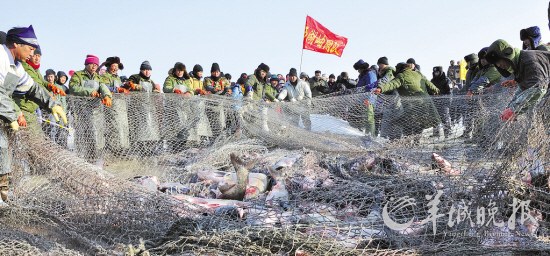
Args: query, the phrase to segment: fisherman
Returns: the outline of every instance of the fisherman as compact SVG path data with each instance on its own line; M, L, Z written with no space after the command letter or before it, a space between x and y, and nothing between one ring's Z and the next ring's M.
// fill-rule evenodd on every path
M450 113L449 111L451 98L450 97L452 82L446 75L442 66L437 66L433 68L431 83L432 82L439 90L439 94L442 97L436 97L433 99L437 109L438 113L443 125L444 137L447 138L450 136L451 130L451 126ZM433 134L434 137L440 137L440 124L439 126L434 127Z
M197 64L193 67L192 73L191 71L190 76L190 88L194 93L196 95L204 95L208 93L207 91L203 89L203 82L202 78L203 74L203 69L201 65Z
M81 108L81 112L74 112L75 122L81 125L75 127L75 132L77 143L77 154L83 158L103 168L103 152L105 144L104 131L104 127L95 120L104 120L103 110L100 110L98 101L94 98L100 98L102 104L108 107L112 107L112 95L107 85L107 80L96 72L99 66L99 57L90 54L86 56L84 63L85 66L83 70L74 72L69 82L69 93L76 96L91 97L91 100L82 98L75 99L74 104L79 106L91 104L92 108Z
M65 125L67 122L67 118L65 113L60 105L55 99L51 97L46 89L32 80L23 68L22 63L32 55L35 49L40 48L32 26L27 27L17 27L9 30L6 37L5 45L0 46L0 66L0 97L3 103L3 107L0 114L4 122L8 124L12 131L19 131L18 117L22 113L11 97L12 94L31 99L45 109L50 109L58 122L60 116ZM0 130L0 159L1 163L0 174L0 200L6 203L8 199L9 183L8 176L11 171L11 162L8 145L8 131L5 127ZM25 127L25 122L20 124Z
M211 94L224 95L230 95L231 93L230 82L224 77L226 76L221 76L220 68L218 63L213 63L211 67L211 76L207 77L204 78L204 87L203 89L211 93Z
M305 103L305 106L301 108L298 104L285 105L288 109L288 111L290 118L294 123L297 126L301 117L306 130L311 130L311 121L309 111L309 106L311 103L312 94L308 83L303 80L297 78L297 71L295 68L291 68L288 75L289 78L285 86L281 92L278 96L278 101L284 101Z
M468 142L471 138L471 135L473 127L474 111L477 108L473 106L478 104L475 98L470 97L472 92L468 93L472 81L476 76L479 70L479 59L477 53L472 53L464 56L464 60L466 64L467 71L465 81L463 84L462 89L458 92L458 96L453 99L454 106L455 110L452 112L456 112L454 121L455 123L459 122L460 117L462 117L464 129L463 134L459 137L464 139ZM464 95L470 95L467 97Z
M535 50L548 51L550 50L548 46L543 44L540 44L541 38L540 28L537 26L534 26L520 30L520 38L523 42L522 47L523 45L523 50Z
M142 62L140 66L140 74L134 74L129 77L128 85L131 91L141 91L149 93L154 92L160 93L161 89L159 85L154 82L151 78L152 68L148 60Z
M348 120L351 126L363 130L365 133L365 135L375 137L376 135L374 115L374 106L375 102L370 103L369 98L363 100L365 101L356 104L352 104L349 111ZM375 71L371 69L369 64L360 59L352 67L359 72L357 87L362 87L365 92L370 92L376 86L377 76Z
M492 43L487 51L485 58L488 63L494 64L496 68L503 77L509 77L513 74L514 80L517 84L517 89L512 99L501 115L501 119L505 121L514 120L515 117L530 110L543 98L546 93L550 79L550 52L544 51L523 51L513 47L504 40L500 39Z
M504 79L493 64L487 62L485 57L488 49L488 47L483 47L477 55L479 59L479 64L478 62L479 69L469 85L468 95L477 95L487 93L491 91ZM483 137L482 129L487 128L483 125L484 121L488 117L480 115L472 116L471 122L474 126L472 130L472 142L476 142L479 145L487 143L490 138L486 136L492 136L495 134L487 134ZM480 112L481 104L485 98L478 97L474 97L474 100L471 101L472 103L470 112Z
M124 69L124 65L121 62L120 58L116 56L108 57L105 62L100 65L106 67L106 72L102 75L107 81L108 87L111 92L122 93L129 93L129 90L122 87L122 81L117 72Z
M217 95L225 95L230 96L231 92L230 83L222 74L218 63L213 63L211 67L210 76L204 78L203 89L210 94ZM208 117L212 132L216 135L218 135L222 133L226 127L226 118L224 109L223 102L218 100L214 101L208 100L210 101L206 101L207 106L206 109L206 113Z
M245 96L246 98L261 102L260 104L261 127L264 132L269 132L268 121L268 110L267 106L261 104L275 98L275 95L273 95L274 90L268 90L270 86L267 81L267 75L270 69L268 65L261 63L255 70L253 75L248 76L245 87Z
M26 120L26 125L30 131L38 134L42 133L42 129L40 127L39 122L42 118L42 114L40 110L38 105L31 99L24 95L13 94L13 98L16 103L22 111L22 115L18 118L21 120ZM39 69L42 55L40 48L36 48L33 54L30 58L23 62L20 62L25 70L34 81L38 85L44 88L48 88L48 82L44 80Z
M312 93L312 97L323 95L327 93L329 89L326 81L322 78L320 70L316 70L315 73L314 77L312 77L309 81Z
M423 129L436 126L440 123L437 111L427 92L423 89L424 85L439 94L437 87L423 77L419 72L412 70L411 66L404 63L399 63L397 69L397 74L395 78L389 82L378 84L376 89L373 92L377 94L385 93L394 90L398 91L399 95L403 96L401 112L394 113L395 117L388 117L391 121L391 126L396 132L390 133L390 139L395 139L402 136L407 136L421 133ZM417 138L414 142L418 142Z

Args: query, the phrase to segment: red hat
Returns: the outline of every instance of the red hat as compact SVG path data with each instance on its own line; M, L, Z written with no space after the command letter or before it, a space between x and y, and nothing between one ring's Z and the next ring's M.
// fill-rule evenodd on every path
M94 55L88 54L86 57L84 65L85 63L85 65L90 64L95 64L99 66L99 59L98 57Z

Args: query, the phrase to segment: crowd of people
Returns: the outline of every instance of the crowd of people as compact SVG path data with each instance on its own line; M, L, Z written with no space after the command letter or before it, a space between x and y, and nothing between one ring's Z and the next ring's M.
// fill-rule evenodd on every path
M462 137L471 138L474 121L468 113L475 110L477 104L475 96L451 103L450 97L431 97L436 95L443 96L462 94L471 95L494 92L500 86L517 86L517 92L501 115L502 120L512 120L518 115L527 111L540 101L546 93L550 71L550 54L547 46L541 44L540 29L536 26L520 30L520 38L523 43L523 50L515 48L503 40L498 40L474 53L466 55L463 60L457 62L451 61L446 74L441 66L433 67L431 80L422 74L420 67L413 58L392 66L386 57L379 57L374 66L361 59L352 65L358 73L356 80L346 72L341 72L338 76L322 74L321 70L315 70L313 78L304 72L299 73L295 68L290 68L287 74L275 74L267 64L261 63L251 74L243 73L233 83L231 75L222 73L219 63L212 63L209 76L204 76L202 66L197 64L188 72L186 65L178 61L169 71L163 84L151 80L152 66L149 61L143 61L139 68L139 72L128 77L119 76L119 71L125 68L118 56L107 57L103 62L95 55L90 54L85 57L83 70L66 72L49 69L43 74L40 70L42 52L32 26L14 28L5 33L0 33L0 39L3 49L0 53L0 81L2 85L0 115L13 131L17 131L21 125L40 133L40 122L54 123L61 117L66 125L67 95L96 98L107 107L113 106L113 94L146 93L174 93L186 98L208 94L223 95L238 100L248 99L253 101L274 102L300 102L311 108L311 99L315 97L354 93L363 93L365 97L360 107L349 111L359 111L360 121L350 121L350 125L362 130L369 136L384 136L391 139L419 133L424 129L434 127L434 136L439 136L439 126L443 127L444 136L448 138L453 123L463 120L465 131ZM386 110L392 111L392 104L381 104L375 96L382 94L398 95L403 98L413 96L414 100L403 101L399 116L389 123L392 132L382 134L380 124ZM7 199L7 175L10 171L7 156L7 144L1 146L2 166L0 170L0 194L3 200ZM301 119L306 129L312 129L308 110L293 114L294 121L297 125ZM51 111L53 120L44 120L39 111ZM1 129L0 136L7 137L7 130ZM270 130L264 121L264 130Z

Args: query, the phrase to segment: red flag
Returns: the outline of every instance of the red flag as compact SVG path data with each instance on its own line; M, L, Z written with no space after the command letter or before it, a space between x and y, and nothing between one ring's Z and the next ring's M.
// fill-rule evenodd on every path
M333 33L315 20L309 16L307 16L304 34L303 43L303 49L324 53L337 55L337 56L341 57L348 40L346 37L340 36Z

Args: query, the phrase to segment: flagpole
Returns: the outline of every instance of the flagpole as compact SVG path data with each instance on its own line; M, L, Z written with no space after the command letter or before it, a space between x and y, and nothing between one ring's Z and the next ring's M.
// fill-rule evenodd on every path
M299 72L301 73L302 64L303 58L304 49L302 49L301 57L300 66L299 70L301 70Z

